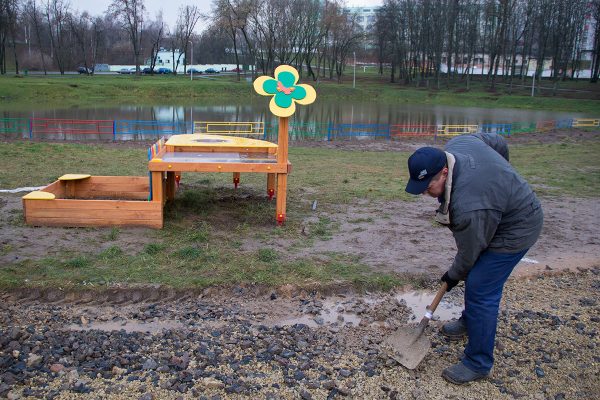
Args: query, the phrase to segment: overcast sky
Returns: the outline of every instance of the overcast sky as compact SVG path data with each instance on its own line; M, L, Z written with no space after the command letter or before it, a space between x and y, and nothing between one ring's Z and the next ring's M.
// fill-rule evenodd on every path
M179 9L179 7L187 5L196 5L202 13L209 14L211 9L212 0L145 0L144 3L150 18L154 20L161 9L163 13L163 19L172 29L176 23ZM70 0L71 8L81 11L87 11L93 15L101 15L105 12L112 0ZM346 0L347 6L370 6L383 4L383 0ZM207 22L201 20L198 24L196 31L202 31Z

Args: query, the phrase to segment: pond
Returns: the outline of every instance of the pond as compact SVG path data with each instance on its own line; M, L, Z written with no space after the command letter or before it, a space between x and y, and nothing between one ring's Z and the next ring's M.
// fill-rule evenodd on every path
M358 125L362 124L444 125L465 125L531 123L542 121L586 117L581 113L565 113L549 111L536 111L532 110L444 106L440 105L420 105L365 102L345 102L328 99L322 99L307 107L300 106L290 121L291 126L301 126L312 125L310 130L315 138L327 138L327 129L336 124L345 124ZM130 106L71 108L51 107L40 110L31 109L27 106L14 108L10 111L0 111L0 118L93 120L123 121L153 121L160 124L179 125L177 133L193 133L193 121L232 122L260 121L265 123L265 130L270 138L276 132L277 120L268 110L268 99L260 99L248 104L222 104L187 106L176 105ZM147 135L116 135L115 138L130 139L139 139L150 138L166 132L155 127L156 131L144 131ZM23 137L30 136L25 121L14 133ZM72 139L67 129L61 139ZM111 131L111 122L103 127ZM95 135L85 135L89 139L93 139Z

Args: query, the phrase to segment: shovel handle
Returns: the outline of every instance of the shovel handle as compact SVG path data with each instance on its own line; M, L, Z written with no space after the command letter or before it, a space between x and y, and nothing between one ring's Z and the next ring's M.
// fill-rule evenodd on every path
M446 282L443 282L441 286L438 290L432 302L427 308L428 312L432 314L434 313L440 302L447 290L448 286Z

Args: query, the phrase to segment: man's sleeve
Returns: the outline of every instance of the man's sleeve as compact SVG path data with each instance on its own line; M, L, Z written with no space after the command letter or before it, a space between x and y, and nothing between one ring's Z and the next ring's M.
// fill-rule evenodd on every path
M451 279L460 280L464 280L482 252L487 248L495 233L502 216L501 212L494 210L476 210L457 216L456 220L453 219L451 228L453 233L458 250L453 263L449 270L449 275Z

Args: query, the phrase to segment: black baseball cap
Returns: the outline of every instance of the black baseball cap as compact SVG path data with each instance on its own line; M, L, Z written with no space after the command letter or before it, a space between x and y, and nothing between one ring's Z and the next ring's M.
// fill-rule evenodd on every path
M446 166L447 162L446 154L442 150L431 147L424 147L415 151L408 159L408 167L410 175L410 178L406 187L406 192L416 195L421 194L426 190L432 178L442 170Z

